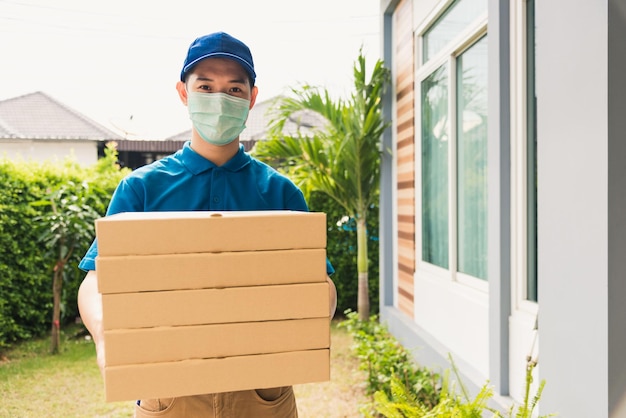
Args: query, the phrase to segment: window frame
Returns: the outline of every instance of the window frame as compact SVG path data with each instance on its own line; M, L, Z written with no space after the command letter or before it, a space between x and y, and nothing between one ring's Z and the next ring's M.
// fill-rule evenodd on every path
M416 207L415 224L415 237L416 275L437 280L444 280L481 293L487 293L489 288L488 280L473 277L458 271L457 206L457 146L456 117L449 116L448 133L448 218L449 222L448 229L449 264L447 269L428 263L422 259L422 195L421 191L422 177L421 116L416 116L415 121L416 140L415 145L415 180L416 184L415 203ZM422 37L454 1L441 2L415 31L416 58L415 85L415 103L416 115L422 115L422 90L421 83L438 68L447 63L448 67L449 92L448 115L456 115L457 97L457 58L488 33L487 20L487 10L470 23L442 49L432 56L428 62L423 62L423 46Z
M538 303L527 299L528 273L528 127L528 99L527 82L528 74L527 57L527 25L526 12L527 0L510 0L510 6L510 142L511 163L510 172L510 218L511 222L510 259L510 292L511 310L509 318L509 391L514 399L520 401L524 392L523 377L526 372L525 358L532 346L536 355L541 341L533 341L536 334L534 330L539 308ZM538 378L531 385L531 391L536 390ZM533 374L538 375L541 364Z
M528 279L528 177L528 106L527 81L528 77L527 56L527 31L526 8L527 0L512 0L511 27L511 170L511 276L512 282L511 293L512 310L524 312L529 315L536 316L538 309L538 303L527 299Z

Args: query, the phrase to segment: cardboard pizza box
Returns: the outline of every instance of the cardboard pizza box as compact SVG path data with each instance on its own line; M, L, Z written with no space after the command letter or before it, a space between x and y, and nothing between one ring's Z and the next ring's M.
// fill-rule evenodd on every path
M321 318L219 324L111 330L105 332L105 366L111 366L174 361L190 359L217 358L235 356L330 348L330 318Z
M297 284L227 288L219 289L179 290L170 291L106 294L102 295L103 321L104 330L166 326L176 326L242 322L329 317L329 286L327 282Z
M299 249L290 250L230 252L213 253L170 254L138 256L97 256L96 263L99 292L104 294L149 291L214 288L318 282L326 281L326 249Z
M106 402L174 397L233 391L268 388L326 381L330 380L330 349L300 351L207 359L196 359L181 361L105 367L104 373L105 385Z
M318 248L326 248L326 214L314 212L282 211L227 211L223 212L203 211L189 211L185 212L132 212L116 214L96 220L96 233L99 256L177 254L211 252L250 251Z

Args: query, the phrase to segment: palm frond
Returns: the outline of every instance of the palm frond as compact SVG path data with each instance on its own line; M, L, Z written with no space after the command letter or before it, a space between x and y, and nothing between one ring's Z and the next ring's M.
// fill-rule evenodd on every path
M255 150L256 156L273 165L278 166L305 191L320 190L341 204L351 216L357 216L368 209L378 196L380 169L380 140L386 125L382 116L382 94L390 75L380 60L376 62L369 80L364 55L360 52L354 66L354 93L346 100L334 99L327 89L307 85L292 89L291 96L281 98L275 106L269 132L270 140L257 143ZM323 127L306 135L299 132L290 136L283 134L286 122L295 114L304 111L315 112L326 122Z

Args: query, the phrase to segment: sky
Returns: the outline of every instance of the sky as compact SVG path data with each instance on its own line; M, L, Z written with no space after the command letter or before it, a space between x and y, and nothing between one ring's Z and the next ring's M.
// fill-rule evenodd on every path
M113 131L137 139L163 139L190 129L187 110L178 97L175 87L189 45L196 37L222 30L240 39L250 47L254 59L259 91L257 102L268 100L293 88L307 84L326 88L338 97L345 97L352 88L352 67L362 47L368 69L380 58L380 0L203 0L163 0L0 0L0 100L41 91Z

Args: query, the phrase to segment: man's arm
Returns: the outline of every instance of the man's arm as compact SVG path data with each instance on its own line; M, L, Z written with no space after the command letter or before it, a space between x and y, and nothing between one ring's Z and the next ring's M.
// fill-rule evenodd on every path
M331 278L327 275L327 282L329 283L330 303L330 318L332 319L335 313L337 305L337 296L336 287L334 283Z
M78 293L78 306L81 318L88 331L89 331L95 343L97 356L97 362L102 373L104 369L104 334L102 322L102 295L98 292L97 283L97 276L95 270L91 270L87 274L80 286Z

